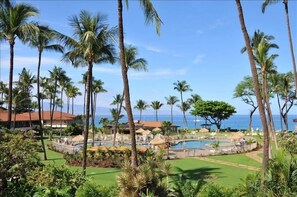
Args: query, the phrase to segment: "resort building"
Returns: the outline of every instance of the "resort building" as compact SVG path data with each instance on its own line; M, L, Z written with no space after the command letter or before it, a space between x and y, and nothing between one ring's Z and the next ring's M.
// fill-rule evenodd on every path
M25 112L27 113L14 114L13 112L11 119L13 127L18 128L26 129L30 129L35 127L38 126L39 116L38 112ZM52 128L63 128L67 127L67 125L75 121L76 116L74 115L62 112L62 113L58 111L54 111L53 114L52 123ZM43 126L47 127L51 127L51 115L50 111L43 111L43 113L41 113L41 119ZM8 119L8 113L5 109L0 109L0 125L6 126Z

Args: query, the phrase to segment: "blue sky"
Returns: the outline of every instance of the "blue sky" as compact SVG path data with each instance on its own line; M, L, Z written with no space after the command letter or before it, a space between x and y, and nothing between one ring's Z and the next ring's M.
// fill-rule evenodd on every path
M205 100L218 100L227 102L235 107L238 114L249 114L249 106L245 104L239 99L233 99L233 92L237 84L247 75L251 75L247 54L241 54L240 51L244 44L243 36L240 27L235 1L230 0L212 1L190 1L166 0L152 1L163 23L160 37L156 33L154 24L146 25L143 13L138 2L129 0L129 9L124 8L124 29L126 42L138 48L139 53L138 57L145 58L148 63L148 72L137 72L129 71L131 99L133 107L138 99L142 99L149 103L155 100L163 102L164 106L159 110L159 114L170 114L169 109L164 98L173 95L180 96L172 84L178 80L186 80L194 91L185 93L183 97L188 98L192 94L198 94ZM247 1L242 1L248 33L252 34L257 29L275 37L274 41L281 48L271 51L280 55L275 61L279 72L285 72L292 71L292 66L285 20L284 6L281 1L277 4L268 7L264 15L261 11L262 0ZM72 35L68 20L70 16L78 15L81 10L87 10L92 13L99 12L108 16L107 22L113 27L117 25L117 0L87 1L78 0L72 1L55 0L47 1L30 0L32 1L16 1L29 3L39 9L41 15L31 20L37 20L67 35ZM109 92L99 95L97 106L110 108L110 104L114 96L121 93L123 88L121 74L120 65L101 64L94 66L94 78L103 80L108 91ZM74 68L70 65L60 61L62 55L50 52L44 52L41 76L48 76L48 71L55 66L62 67L77 85L82 88L77 82L81 80L82 75L87 68ZM15 62L14 79L18 79L18 74L23 67L28 68L35 75L37 66L37 50L25 46L17 41L15 47ZM9 48L7 42L1 42L1 80L8 81L9 56ZM293 40L296 52L296 37L297 1L289 1L290 17ZM83 104L83 100L81 96L74 101L78 104ZM273 112L277 114L276 102L272 101L273 105ZM143 114L151 114L153 110L146 110ZM180 113L179 109L175 108L176 113Z

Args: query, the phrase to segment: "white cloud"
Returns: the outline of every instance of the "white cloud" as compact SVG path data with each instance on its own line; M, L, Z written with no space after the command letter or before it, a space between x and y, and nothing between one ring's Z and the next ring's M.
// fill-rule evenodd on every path
M200 54L196 55L196 56L193 61L194 64L198 64L201 63L205 56L204 54Z
M24 67L28 68L33 67L37 67L38 59L38 57L15 57L14 60L14 68L22 68ZM51 58L43 57L41 61L42 61L42 66L47 65L51 65L56 64L61 61L55 58ZM3 60L1 64L3 65L3 68L9 68L10 66L9 58L7 58Z
M146 50L158 53L161 53L161 50L155 47L148 46L144 48L146 48Z
M109 74L120 75L121 73L121 69L119 68L113 68L105 67L101 66L101 68L99 65L98 67L94 67L93 70L93 72L107 73Z
M183 75L187 74L188 69L187 68L174 70L169 68L165 68L163 69L159 69L154 71L144 72L131 71L129 74L130 77L134 79L152 78L153 77L169 77Z
M230 22L228 20L224 19L217 19L214 23L210 24L209 24L208 28L211 30L214 30L220 27L222 27L230 24Z

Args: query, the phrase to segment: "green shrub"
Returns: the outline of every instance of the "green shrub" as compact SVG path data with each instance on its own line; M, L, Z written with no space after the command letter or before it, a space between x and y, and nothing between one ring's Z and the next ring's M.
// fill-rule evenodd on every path
M92 181L88 181L78 188L75 194L75 197L114 197L118 195L118 190L113 186L109 187L103 186L97 184Z

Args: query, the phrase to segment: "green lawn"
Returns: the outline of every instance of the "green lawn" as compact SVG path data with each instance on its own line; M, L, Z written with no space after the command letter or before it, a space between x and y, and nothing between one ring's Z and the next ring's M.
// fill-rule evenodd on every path
M173 160L168 161L172 166L172 173L171 178L179 178L181 173L185 177L190 180L195 181L202 178L205 178L210 181L220 184L224 186L233 186L237 184L247 175L255 172L240 168L203 161L193 158ZM91 177L98 183L102 185L112 185L116 183L116 176L120 171L120 169L112 168L95 168L87 167L87 176ZM224 156L217 156L211 158L215 159L245 164L258 167L257 163L249 160L243 155L226 155ZM46 164L50 164L61 165L65 164L62 154L53 151L47 150L48 161L42 161ZM81 172L82 168L80 167L70 167L68 168ZM39 155L43 158L42 154Z
M223 155L213 156L209 156L209 158L222 161L231 162L240 164L249 165L247 166L261 167L261 163L258 162L250 158L244 154L236 154L234 155Z
M175 160L170 161L173 167L173 172L172 177L178 178L181 173L188 179L195 181L202 178L209 178L206 180L220 184L224 186L231 187L236 185L241 182L241 180L245 178L248 174L254 173L256 172L240 168L224 165L198 160L194 158L189 158L185 159Z

